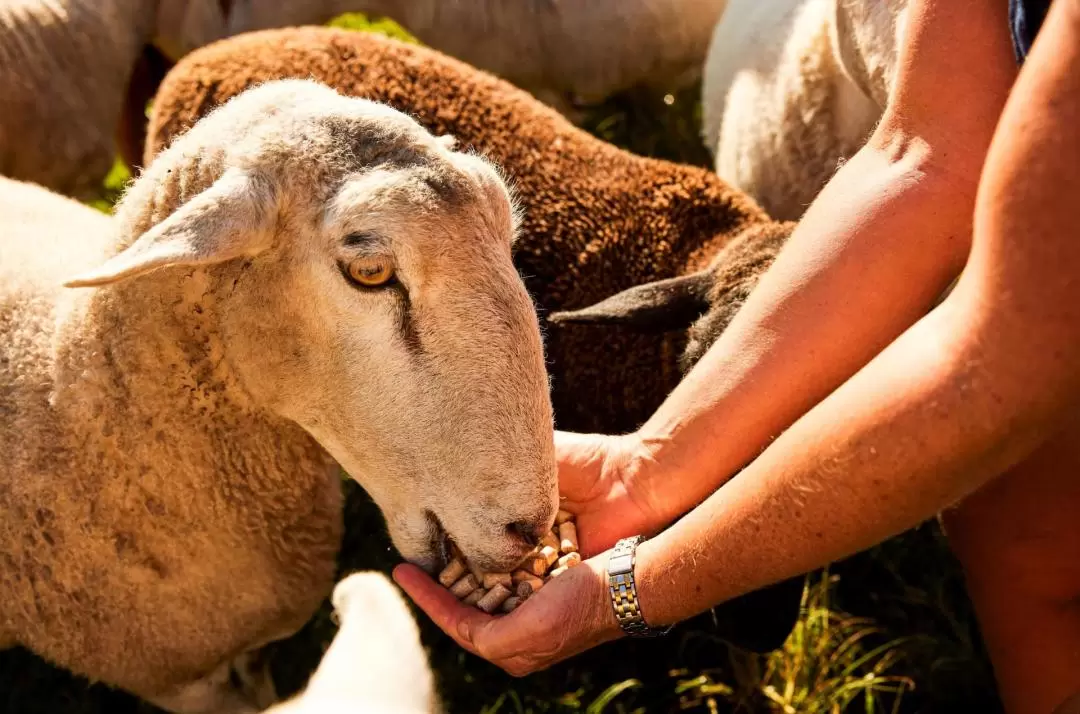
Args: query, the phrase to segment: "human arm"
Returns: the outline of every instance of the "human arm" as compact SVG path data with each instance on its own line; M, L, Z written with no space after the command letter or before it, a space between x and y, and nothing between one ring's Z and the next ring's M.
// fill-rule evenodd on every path
M1073 201L1080 187L1073 164L1080 151L1080 78L1072 69L1080 60L1080 0L1057 0L1006 113L985 169L975 210L975 246L958 287L943 304L909 330L854 377L797 422L743 472L677 524L638 549L638 593L645 616L653 626L677 621L731 597L860 549L915 524L972 491L1022 457L1053 432L1062 415L1080 404L1080 370L1074 356L1080 341L1080 252ZM460 605L414 569L404 566L394 575L433 619L462 645L518 675L533 671L618 635L604 590L602 556L561 577L508 617L492 618Z
M735 595L855 552L925 520L1008 468L1056 431L1062 419L1080 404L1080 369L1074 355L1080 340L1080 254L1074 205L1080 187L1074 160L1080 153L1080 79L1074 71L1080 56L1080 0L1059 0L1053 8L995 135L977 196L974 249L958 286L945 303L904 334L847 383L805 415L738 476L679 523L639 549L639 595L646 615L657 624L676 621Z
M977 178L998 117L1016 72L1008 37L1005 8L992 0L947 3L929 0L912 3L906 40L900 56L896 87L883 120L865 147L839 170L806 214L778 258L724 334L651 419L630 437L562 437L559 444L561 478L574 506L597 512L596 527L582 527L583 549L595 553L630 532L657 530L700 503L804 412L817 403L926 312L967 259Z

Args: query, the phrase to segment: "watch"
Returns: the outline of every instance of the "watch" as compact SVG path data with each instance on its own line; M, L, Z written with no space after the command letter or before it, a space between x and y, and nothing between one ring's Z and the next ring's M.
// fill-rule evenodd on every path
M607 572L609 591L615 616L622 630L631 637L654 637L666 634L670 631L671 626L661 629L650 628L645 621L639 603L634 575L636 547L646 539L640 535L618 541L609 555L607 566Z

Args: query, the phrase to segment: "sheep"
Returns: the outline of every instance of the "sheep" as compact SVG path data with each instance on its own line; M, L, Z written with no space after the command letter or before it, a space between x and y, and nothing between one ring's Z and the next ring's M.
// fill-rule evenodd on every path
M774 222L751 200L704 169L634 156L587 134L527 94L490 75L431 50L373 36L325 28L264 31L230 39L188 55L166 78L153 104L145 159L152 159L212 107L263 81L310 76L348 95L383 101L413 116L434 134L455 136L460 145L495 161L514 183L523 212L515 262L541 312L574 311L641 284L684 277L668 295L687 297L650 307L637 287L621 324L591 325L563 314L549 331L546 347L557 425L571 431L613 431L633 429L651 414L681 377L680 358L691 336L684 366L695 360L726 324L793 226ZM783 642L797 615L802 579L796 579L724 606L743 615L731 619L730 639L752 649L771 650ZM702 289L700 272L711 266L716 290ZM718 302L707 310L701 295ZM620 323L615 317L594 322Z
M171 145L129 187L112 220L31 184L2 179L0 193L0 454L0 644L18 644L84 677L114 685L173 712L247 712L275 697L260 647L294 633L329 593L342 534L341 467L377 502L400 555L432 571L442 566L452 543L477 567L494 571L515 566L553 522L557 507L552 415L538 319L510 255L516 217L506 185L487 160L451 149L401 112L306 81L269 82L226 103Z
M702 89L704 139L714 157L717 174L752 195L775 219L798 219L841 162L860 148L874 129L886 105L896 71L896 58L905 26L907 0L887 0L873 3L854 0L779 0L769 3L733 0L716 26L704 71Z
M152 41L165 48L203 44L223 36L226 22L218 0L94 0L0 0L0 175L37 183L67 195L83 198L94 196L113 163L119 130L122 148L143 140L145 106L164 73L160 59L146 48Z
M680 358L680 371L686 374L728 326L763 274L772 263L795 227L792 223L765 222L745 229L719 251L707 267L694 273L637 285L584 308L551 313L548 320L557 324L627 325L643 331L665 331L687 328L687 344Z
M428 714L439 710L434 681L415 621L400 593L385 576L377 573L353 573L336 585L331 600L341 626L304 691L292 699L267 710L267 714Z
M578 107L641 84L673 89L698 77L709 39L709 29L720 15L727 0L601 0L558 6L544 0L508 3L473 0L292 1L259 0L0 0L0 92L6 108L0 119L0 174L40 184L79 199L95 196L118 151L129 168L137 165L136 147L144 141L145 106L169 66L190 51L223 37L255 29L325 22L344 11L374 11L400 20L423 41L521 84L570 115L579 116Z
M617 92L641 85L670 90L699 78L712 29L728 0L581 0L564 4L547 0L320 0L236 0L229 19L229 34L298 25L322 24L344 11L358 11L390 17L402 25L425 44L517 84L568 114L578 106L597 103Z

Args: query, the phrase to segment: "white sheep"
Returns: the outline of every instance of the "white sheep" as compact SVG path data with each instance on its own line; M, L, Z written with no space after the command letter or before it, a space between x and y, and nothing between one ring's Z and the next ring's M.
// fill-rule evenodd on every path
M754 197L773 217L783 220L798 219L843 160L861 147L881 117L892 83L905 19L906 0L777 0L765 3L754 0L731 0L713 35L703 77L703 118L705 142L714 154L716 171L721 177Z
M486 160L453 151L401 112L306 81L267 82L229 101L172 143L130 187L112 220L32 185L0 179L0 568L0 644L19 644L79 674L120 687L174 712L245 712L272 702L272 688L257 655L262 645L297 631L330 590L342 529L339 464L363 485L384 513L393 542L404 557L432 570L444 559L451 539L480 569L505 570L517 563L554 519L557 503L551 407L536 312L510 258L515 217L505 184Z
M144 77L146 66L138 70L146 46L152 42L175 53L176 48L204 44L224 35L225 21L219 0L39 0L0 0L0 174L37 183L70 196L87 197L96 192L113 163L121 120L137 121L160 77Z
M228 23L230 35L252 30L322 23L345 11L359 11L392 17L427 45L515 83L562 110L570 111L574 104L593 104L619 91L640 85L672 88L699 78L712 29L728 0L575 0L569 3L552 0L276 0L234 0Z
M144 109L168 67L168 62L221 37L256 29L322 23L345 11L366 11L394 17L430 46L503 76L528 89L566 113L576 115L575 105L595 103L614 93L640 84L674 88L699 76L712 27L728 0L592 0L567 4L535 0L167 0L0 0L0 174L37 183L67 195L85 198L96 194L118 151L130 166L137 165L144 136ZM163 53L164 58L146 49L151 45Z
M406 603L397 589L385 576L377 573L355 573L345 578L333 589L332 602L340 627L304 691L296 697L269 710L266 714L428 714L439 710L433 676L420 640L419 631Z

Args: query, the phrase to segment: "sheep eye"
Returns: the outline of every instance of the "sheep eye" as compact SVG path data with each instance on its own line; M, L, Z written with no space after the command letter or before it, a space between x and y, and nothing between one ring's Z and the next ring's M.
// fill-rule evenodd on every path
M352 260L349 264L347 270L348 277L359 286L368 287L381 287L391 283L395 276L394 266L388 258L382 257L360 257Z

